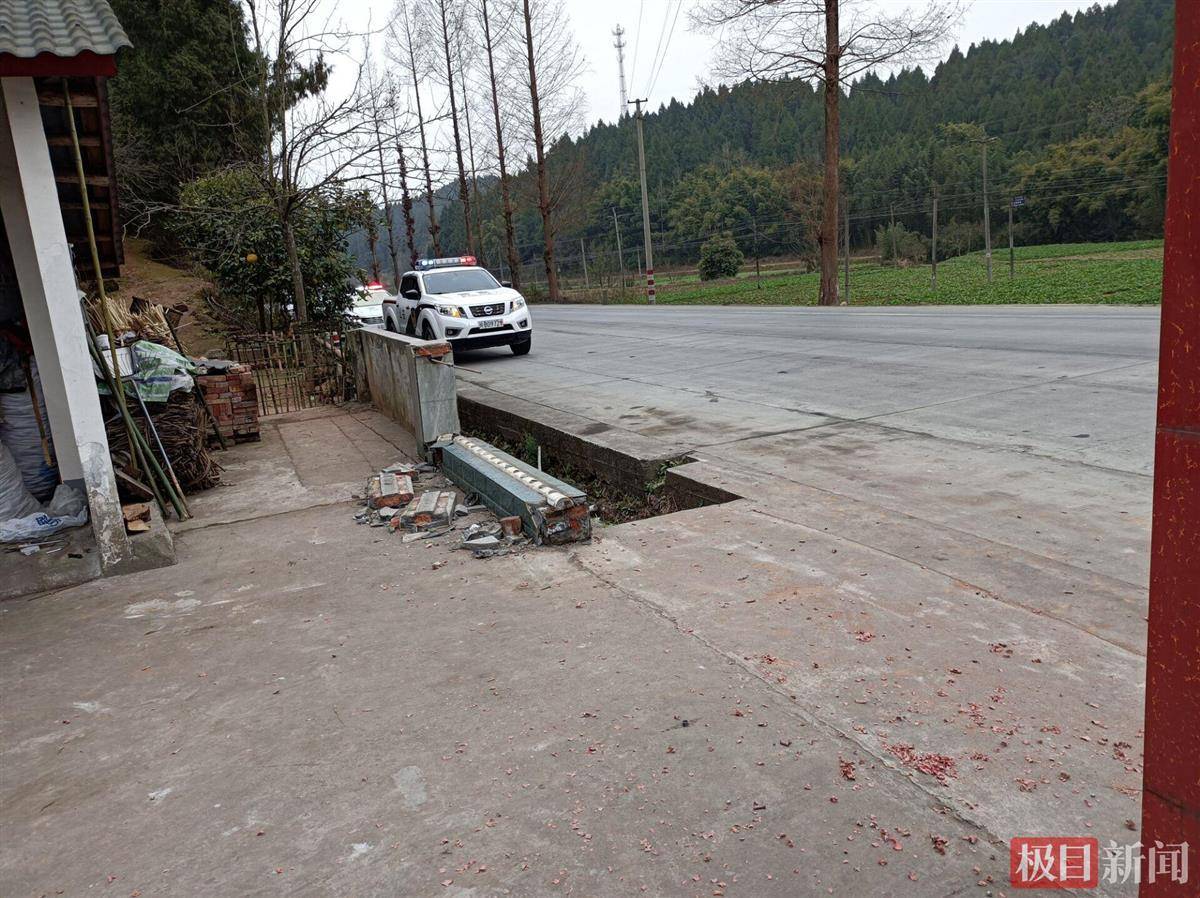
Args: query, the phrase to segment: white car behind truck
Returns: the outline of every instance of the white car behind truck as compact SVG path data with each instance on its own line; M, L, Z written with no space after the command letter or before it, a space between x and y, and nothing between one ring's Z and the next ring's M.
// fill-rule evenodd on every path
M417 269L402 275L398 296L383 300L384 326L386 330L432 340L445 340L458 350L465 350L508 345L515 355L524 355L531 350L532 320L524 298L508 284L499 282L470 255L450 258L421 260Z
M363 327L378 327L384 324L383 303L392 297L380 283L370 283L357 289L350 296L351 303L347 313L347 318Z

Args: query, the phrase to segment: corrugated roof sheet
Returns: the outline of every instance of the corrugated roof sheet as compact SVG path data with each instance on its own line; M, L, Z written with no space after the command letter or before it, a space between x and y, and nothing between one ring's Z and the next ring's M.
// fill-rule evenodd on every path
M85 51L103 55L114 55L119 48L132 46L109 4L103 0L0 0L0 54L9 54L21 58L31 58L45 52L60 57L73 57Z

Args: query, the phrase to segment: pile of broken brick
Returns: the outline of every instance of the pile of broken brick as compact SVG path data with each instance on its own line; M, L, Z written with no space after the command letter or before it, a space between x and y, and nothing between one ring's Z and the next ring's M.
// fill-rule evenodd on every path
M478 558L506 555L531 541L523 534L521 518L516 516L497 518L472 493L460 503L457 494L435 466L427 463L399 462L368 478L363 509L354 515L356 523L373 527L387 527L390 532L404 531L402 543L443 537L453 532L461 532L460 548L468 549ZM438 478L429 488L418 493L413 485L423 477ZM480 514L487 515L491 520L466 520Z

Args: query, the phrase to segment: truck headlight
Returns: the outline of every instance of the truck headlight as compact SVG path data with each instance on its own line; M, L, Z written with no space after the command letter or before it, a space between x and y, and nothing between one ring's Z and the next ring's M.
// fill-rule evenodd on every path
M440 305L437 306L437 310L441 315L454 318L461 318L464 316L461 308L456 306Z
M526 304L524 298L518 297L513 301L512 306L512 310L515 311L525 307Z

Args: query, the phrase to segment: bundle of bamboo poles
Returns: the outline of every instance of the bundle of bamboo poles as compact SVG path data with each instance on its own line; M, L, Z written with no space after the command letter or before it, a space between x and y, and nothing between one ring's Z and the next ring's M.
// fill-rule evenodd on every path
M95 338L96 328L91 326L90 315L85 317L89 349L93 362L108 385L128 435L133 471L147 473L147 487L165 516L168 501L179 519L184 520L190 516L182 490L152 424L147 427L156 438L163 464L156 457L145 434L135 424L126 399L125 385L121 380L112 307L108 302L93 221L82 157L68 79L61 80L65 110L69 129L83 216L94 277L94 295L107 339L110 365L102 357ZM134 395L144 412L145 407L135 390Z

